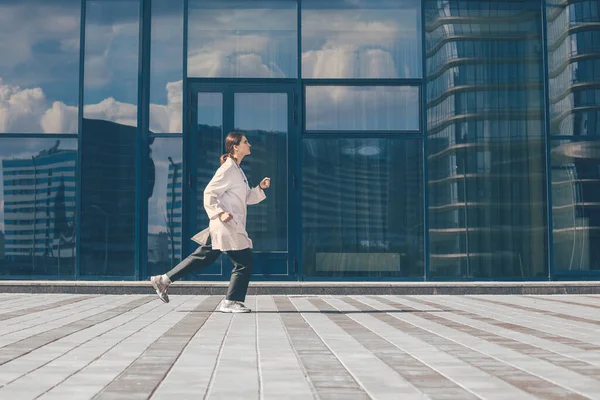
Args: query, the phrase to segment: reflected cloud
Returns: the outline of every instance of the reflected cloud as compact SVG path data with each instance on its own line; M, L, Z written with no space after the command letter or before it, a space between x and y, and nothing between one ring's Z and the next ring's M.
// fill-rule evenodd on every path
M303 10L303 40L302 59L303 77L308 78L403 78L420 76L420 40L418 27L419 9L375 9L379 2L375 2L370 9L330 9L310 8Z
M21 89L20 87L8 84L0 77L0 132L33 133L71 133L76 134L78 130L78 107L69 106L60 101L49 102L42 88ZM182 81L168 83L165 88L167 93L167 105L150 104L151 110L150 130L155 133L174 132L182 132ZM98 103L85 105L84 110L86 118L110 121L129 126L137 126L137 106L133 104L117 101L112 96Z
M190 76L207 77L227 77L236 76L270 78L282 78L287 76L276 63L264 60L262 55L267 49L271 39L267 35L232 35L214 40L198 49L189 51L188 66L188 72Z

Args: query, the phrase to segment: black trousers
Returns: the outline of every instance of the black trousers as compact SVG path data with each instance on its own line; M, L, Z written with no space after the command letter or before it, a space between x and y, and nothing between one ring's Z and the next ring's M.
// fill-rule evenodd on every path
M226 299L228 300L244 302L246 296L252 270L252 251L248 248L242 250L225 252L228 256L234 265L231 276ZM198 248L166 274L173 282L190 273L198 271L211 265L219 256L223 252L212 249L210 238L207 244Z

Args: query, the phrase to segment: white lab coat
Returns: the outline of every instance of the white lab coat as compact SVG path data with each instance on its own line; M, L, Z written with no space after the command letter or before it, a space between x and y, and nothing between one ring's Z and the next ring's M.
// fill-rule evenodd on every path
M219 168L204 190L204 207L210 220L209 226L212 248L223 251L236 250L241 250L252 247L252 242L246 231L247 205L257 204L267 197L261 187L250 188L245 175L240 166L229 157ZM224 223L220 219L218 215L223 212L229 212L232 216L232 220Z

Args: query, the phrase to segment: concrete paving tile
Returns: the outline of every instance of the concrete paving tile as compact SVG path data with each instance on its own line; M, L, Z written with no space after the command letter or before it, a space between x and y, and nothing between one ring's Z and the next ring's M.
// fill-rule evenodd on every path
M336 399L386 398L391 390L390 398L415 399L424 397L438 400L471 398L465 388L483 399L567 398L571 399L600 398L600 296L559 295L423 296L424 291L444 293L437 285L406 287L400 294L384 285L364 296L359 288L341 286L336 295L322 287L290 286L289 292L267 286L251 290L247 302L256 312L244 315L214 313L209 309L193 310L202 303L199 296L176 294L168 306L156 301L123 313L110 310L145 296L100 296L68 305L81 294L20 294L0 293L0 318L9 316L0 327L0 354L9 361L0 366L0 398L32 399L41 394L41 399L88 399L97 398L125 399L173 399L224 398L301 399L309 398ZM505 292L549 292L548 287L507 287ZM227 288L208 286L205 290L223 295ZM136 290L151 295L150 286L138 286ZM151 323L150 310L159 312ZM231 386L231 375L241 386ZM569 286L554 288L566 293ZM181 287L181 293L190 293L190 288Z

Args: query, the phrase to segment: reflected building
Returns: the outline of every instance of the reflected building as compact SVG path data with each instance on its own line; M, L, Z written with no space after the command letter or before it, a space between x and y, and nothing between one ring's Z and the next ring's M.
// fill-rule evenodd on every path
M6 159L2 160L2 176L4 188L4 218L5 230L4 235L3 258L10 269L0 268L0 273L9 275L62 274L72 274L74 270L75 256L75 183L77 151L60 149L60 139L54 146L28 158Z
M549 1L547 5L550 123L550 135L572 136L576 141L564 140L554 141L552 148L552 199L554 262L557 269L571 272L591 270L600 270L600 170L600 144L588 139L600 136L600 91L597 83L600 78L600 27L597 1Z
M82 163L81 168L83 179L81 189L82 208L81 235L81 261L83 274L91 276L133 276L134 250L135 252L136 177L137 128L108 121L83 118L83 132L81 143ZM153 187L153 181L148 187Z
M545 215L545 151L544 147L542 34L540 2L489 1L426 1L426 87L428 140L430 244L430 271L432 276L443 278L524 278L541 277L546 274Z
M181 229L183 218L183 199L182 194L183 162L173 162L172 158L168 157L169 164L168 173L166 211L167 233L168 256L167 260L171 260L171 265L174 266L182 259L182 242Z
M417 141L395 140L322 139L305 141L302 184L304 252L304 265L308 273L315 276L325 276L343 273L350 276L365 277L419 277L423 271L423 249L421 240L423 233L422 176L420 169L422 154Z

